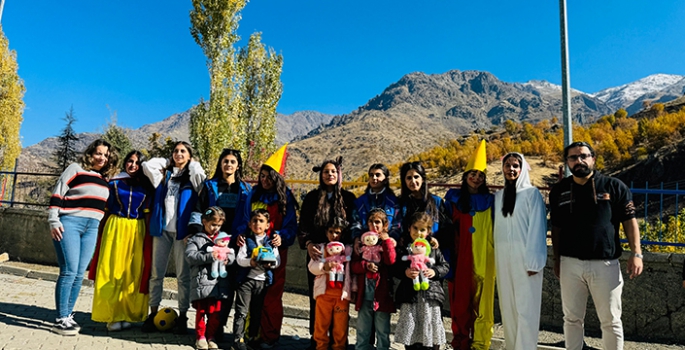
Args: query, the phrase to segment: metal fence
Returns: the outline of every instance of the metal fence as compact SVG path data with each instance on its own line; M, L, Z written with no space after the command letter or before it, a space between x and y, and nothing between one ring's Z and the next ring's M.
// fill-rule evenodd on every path
M681 190L678 183L660 184L655 188L647 183L642 187L636 187L631 182L630 187L636 205L640 227L642 244L656 247L685 248L685 211L680 208L681 197L685 195L685 190ZM14 171L0 171L0 205L12 207L18 206L26 208L43 208L48 206L50 195L59 174L26 172L16 171L16 165ZM306 193L318 186L318 180L287 180L288 185L299 202L303 200ZM459 188L461 184L429 183L432 192L437 195L443 196L445 192L451 188ZM367 184L363 182L344 182L343 186L358 196L362 194ZM540 190L547 203L550 188L541 186ZM501 186L489 186L493 193L502 188ZM399 190L399 183L395 183L392 187L398 194Z

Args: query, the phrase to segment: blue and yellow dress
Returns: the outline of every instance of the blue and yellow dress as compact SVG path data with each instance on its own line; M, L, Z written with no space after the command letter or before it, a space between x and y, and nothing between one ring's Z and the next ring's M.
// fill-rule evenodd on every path
M145 214L149 212L150 194L140 185L130 185L130 179L124 178L115 178L109 183L110 193L107 205L107 219L99 239L98 246L91 269L95 271L94 293L92 311L92 320L98 322L143 322L147 315L149 297L148 290L151 250L146 228Z

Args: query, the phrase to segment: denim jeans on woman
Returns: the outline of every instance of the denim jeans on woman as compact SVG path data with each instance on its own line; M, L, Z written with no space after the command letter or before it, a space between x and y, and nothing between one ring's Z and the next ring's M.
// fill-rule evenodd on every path
M89 264L94 252L100 220L90 218L66 215L59 218L64 230L62 239L58 241L53 240L60 270L59 276L56 284L55 299L58 318L63 318L67 317L72 313L82 285L83 277L85 271Z

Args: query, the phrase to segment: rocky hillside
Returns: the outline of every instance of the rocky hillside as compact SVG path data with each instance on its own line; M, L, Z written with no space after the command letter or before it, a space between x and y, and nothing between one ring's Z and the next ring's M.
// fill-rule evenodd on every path
M124 129L135 148L147 148L149 135L156 133L179 140L189 140L189 132L190 110L170 116L159 122L145 125L137 129ZM329 122L334 116L312 111L301 111L288 115L278 114L276 122L278 132L276 142L281 144L306 134L313 129ZM45 165L51 164L52 153L58 143L57 137L50 137L37 144L24 148L19 159L19 171L40 172L45 171ZM76 150L82 150L91 142L101 135L97 133L78 133L80 139L76 146Z
M406 75L352 113L336 117L326 126L314 129L304 138L293 143L290 149L289 173L297 177L312 178L311 167L327 158L342 155L345 159L346 178L354 178L370 164L374 162L396 163L438 144L441 140L452 139L476 129L488 129L500 125L508 119L533 122L561 115L561 92L548 86L552 84L524 84L503 82L488 72L452 70L443 74L428 75L423 73L413 73ZM605 103L584 93L576 92L572 99L572 111L574 120L583 123L591 122L599 116L613 112Z
M647 100L655 102L665 102L681 96L685 93L685 76L664 74L654 74L630 83L605 89L591 95L606 103L614 110L621 108L626 109L630 115L638 112L643 109L642 103Z

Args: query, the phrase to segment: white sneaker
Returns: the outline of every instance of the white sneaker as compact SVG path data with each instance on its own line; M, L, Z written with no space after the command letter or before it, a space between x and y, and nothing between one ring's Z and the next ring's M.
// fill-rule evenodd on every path
M124 321L122 321L121 324L121 328L125 330L126 329L130 329L132 326L132 324L128 322Z
M113 332L122 330L122 322L111 322L107 324L107 327L108 331L113 331Z
M51 332L65 336L73 336L78 334L78 332L68 321L68 317L64 317L66 318L56 319L55 323L51 329Z
M74 315L72 312L67 318L67 323L68 321L70 325L78 331L82 330L81 329L81 327L74 319Z

